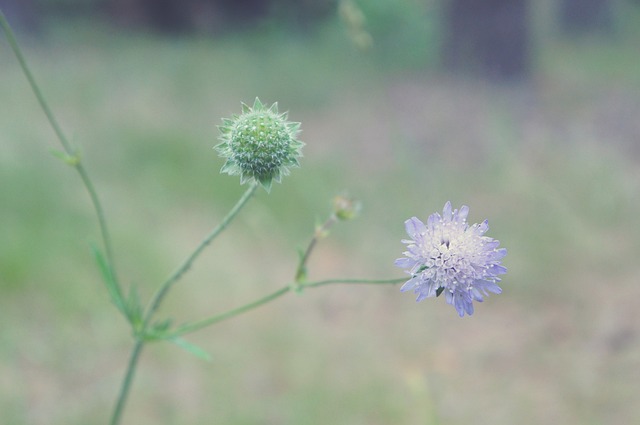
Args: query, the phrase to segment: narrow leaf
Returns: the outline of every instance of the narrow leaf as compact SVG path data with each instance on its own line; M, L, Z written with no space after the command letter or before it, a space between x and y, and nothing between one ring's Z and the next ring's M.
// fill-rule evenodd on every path
M111 270L106 260L100 251L95 245L91 244L92 250L100 271L105 285L113 303L125 316L129 317L119 286L115 281L111 272Z
M171 319L167 319L162 321L154 323L146 329L144 331L142 334L143 338L147 341L169 340L168 334L168 330L170 329L172 321Z
M137 288L132 284L129 290L129 295L127 299L126 306L127 316L131 324L136 328L137 326L142 324L142 307L138 293Z
M203 360L207 361L211 361L210 355L203 349L179 337L168 338L167 340L173 343L186 351Z
M156 334L156 335L160 336L164 333L170 328L172 321L171 319L167 319L160 322L155 323L153 326L153 330Z

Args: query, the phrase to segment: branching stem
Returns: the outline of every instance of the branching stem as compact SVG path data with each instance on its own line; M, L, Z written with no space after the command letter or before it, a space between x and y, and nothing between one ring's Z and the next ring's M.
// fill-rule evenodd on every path
M12 30L2 11L0 9L0 24L7 38L9 44L17 59L24 74L28 81L30 86L49 122L64 150L67 155L75 160L71 163L78 173L91 199L94 209L96 213L104 246L106 259L118 291L122 296L122 290L117 277L111 240L103 208L92 182L77 153L72 147L61 128L55 116L49 106L32 73L19 46Z

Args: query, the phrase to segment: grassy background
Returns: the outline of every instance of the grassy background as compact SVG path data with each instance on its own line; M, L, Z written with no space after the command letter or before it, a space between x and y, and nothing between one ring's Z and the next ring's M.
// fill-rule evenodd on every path
M640 38L631 25L613 41L585 40L578 43L540 38L534 79L526 85L505 87L452 79L434 71L433 57L415 58L432 47L417 43L403 56L384 39L372 53L354 51L342 29L334 23L319 35L296 40L281 34L252 34L223 38L166 38L123 32L75 21L53 27L43 41L26 43L26 53L40 83L100 191L111 225L121 279L137 285L145 298L243 193L237 179L217 173L223 161L213 151L220 119L239 111L240 101L278 102L294 121L303 122L304 163L269 194L260 193L172 292L161 312L183 323L250 301L290 281L297 260L295 248L307 243L315 222L328 214L332 196L346 190L362 200L365 209L357 221L338 225L309 262L311 278L402 276L392 263L402 253L403 221L413 215L424 218L447 202L470 205L472 223L489 218L491 234L509 250L503 294L478 305L474 317L462 319L441 299L417 303L394 287L334 286L290 295L256 311L189 336L214 357L207 364L168 344L153 345L144 353L124 423L201 424L445 424L633 423L640 420L639 316L640 162ZM122 377L131 342L126 324L108 302L88 246L100 240L91 207L75 173L48 153L59 146L4 41L0 51L0 406L2 424L105 424Z

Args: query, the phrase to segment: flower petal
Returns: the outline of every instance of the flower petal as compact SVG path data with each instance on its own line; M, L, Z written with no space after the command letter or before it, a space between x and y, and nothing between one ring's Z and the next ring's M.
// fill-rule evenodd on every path
M415 239L422 233L426 230L424 223L417 218L413 217L410 219L405 221L405 230L409 236Z
M395 265L396 266L401 268L410 269L415 265L417 261L410 258L409 258L403 257L405 258L400 258L396 259L394 263Z
M413 289L420 283L420 279L418 277L414 277L409 280L403 284L403 285L400 289L401 292L405 292Z
M446 221L451 221L452 210L452 206L450 201L447 201L443 209L443 217L445 220Z

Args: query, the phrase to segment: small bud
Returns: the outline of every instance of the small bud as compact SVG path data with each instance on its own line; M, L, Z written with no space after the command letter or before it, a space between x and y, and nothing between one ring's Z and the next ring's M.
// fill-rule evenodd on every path
M334 215L340 220L345 221L350 220L354 218L359 214L361 207L361 203L353 198L347 196L339 195L334 198L333 201Z
M287 113L278 113L277 102L267 108L257 97L252 108L242 103L242 115L232 115L232 119L223 119L223 125L219 126L221 143L215 146L220 155L227 160L220 171L233 175L240 175L242 184L248 181L258 181L268 192L271 187L272 181L280 182L282 175L289 175L289 167L299 167L298 158L302 156L301 149L304 143L296 139L301 123L287 122Z

